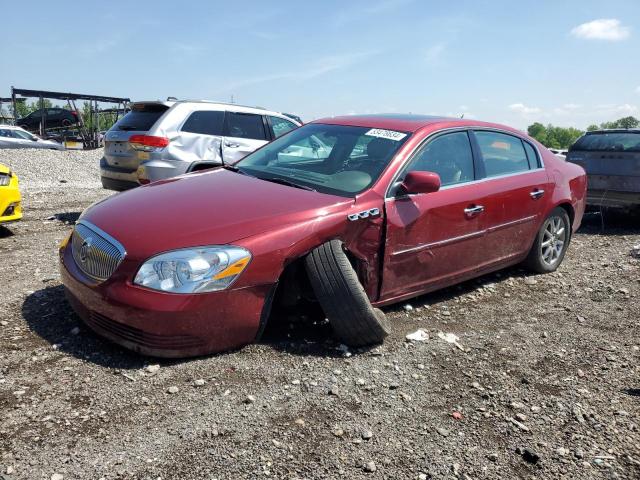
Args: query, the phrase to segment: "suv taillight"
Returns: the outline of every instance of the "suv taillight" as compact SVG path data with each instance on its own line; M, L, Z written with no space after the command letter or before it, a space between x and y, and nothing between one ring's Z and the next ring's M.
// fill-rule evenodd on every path
M169 138L163 137L154 136L146 135L133 135L129 138L129 142L132 148L136 150L148 151L152 151L155 149L160 149L164 148L169 145L170 141Z

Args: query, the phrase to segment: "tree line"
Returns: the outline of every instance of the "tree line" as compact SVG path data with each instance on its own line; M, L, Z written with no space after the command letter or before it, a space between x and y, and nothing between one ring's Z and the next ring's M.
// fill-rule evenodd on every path
M539 122L535 122L527 128L528 134L537 140L548 148L567 149L581 136L586 132L573 127L561 127L550 124L546 126ZM630 128L636 128L640 127L640 121L631 115L611 122L604 122L599 125L594 124L587 126L587 131L593 131L603 129Z

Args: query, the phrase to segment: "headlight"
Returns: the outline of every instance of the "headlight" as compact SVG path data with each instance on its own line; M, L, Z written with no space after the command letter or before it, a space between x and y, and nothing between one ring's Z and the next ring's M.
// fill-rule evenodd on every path
M251 259L251 253L243 248L232 246L213 246L176 250L158 255L147 260L137 272L134 283L151 289L175 293L201 293L222 290L232 284L249 263Z

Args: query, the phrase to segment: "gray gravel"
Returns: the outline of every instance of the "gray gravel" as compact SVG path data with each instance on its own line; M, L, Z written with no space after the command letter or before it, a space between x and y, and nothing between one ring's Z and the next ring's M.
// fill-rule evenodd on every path
M517 267L387 309L393 331L386 344L372 350L350 351L333 342L326 325L290 324L274 318L263 343L225 354L184 361L162 361L133 354L94 335L77 320L64 299L57 272L56 245L70 229L75 216L90 203L110 194L98 188L97 152L22 152L17 156L0 152L0 162L10 163L22 178L25 195L25 220L0 234L0 473L6 479L115 479L340 478L477 479L640 478L640 336L638 332L640 281L640 261L629 253L640 243L640 221L618 217L601 232L599 218L590 215L572 243L562 268L555 274L531 277ZM422 328L429 338L411 342L404 337Z

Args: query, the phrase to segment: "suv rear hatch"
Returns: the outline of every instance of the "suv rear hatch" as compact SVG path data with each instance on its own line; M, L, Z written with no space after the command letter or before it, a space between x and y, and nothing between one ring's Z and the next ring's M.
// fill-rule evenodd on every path
M640 204L640 130L608 130L602 131L589 132L580 138L576 142L569 150L566 160L579 165L584 168L588 176L588 203L595 205L612 206L623 206Z
M145 135L158 120L171 106L172 102L139 102L133 104L130 111L122 118L106 133L104 141L104 156L105 160L109 166L128 171L134 171L138 168L140 161L137 150L133 149L129 142L130 137L134 135Z

